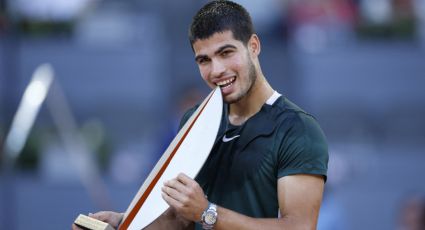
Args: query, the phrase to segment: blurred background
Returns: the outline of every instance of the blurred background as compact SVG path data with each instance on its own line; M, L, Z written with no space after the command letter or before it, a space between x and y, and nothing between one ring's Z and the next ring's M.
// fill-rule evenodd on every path
M68 229L78 214L106 210L125 211L139 187L176 132L178 123L183 111L206 96L209 90L200 77L187 37L188 27L194 14L206 1L184 0L176 1L154 0L0 0L0 145L1 149L0 214L0 229ZM263 71L273 87L316 117L327 135L330 151L329 174L319 220L319 230L356 229L424 229L425 223L425 82L425 0L265 0L259 1L239 0L250 12L262 42L261 60ZM7 158L11 151L6 143L14 116L35 69L44 62L50 62L55 72L55 79L32 127L22 151L15 151L12 158Z

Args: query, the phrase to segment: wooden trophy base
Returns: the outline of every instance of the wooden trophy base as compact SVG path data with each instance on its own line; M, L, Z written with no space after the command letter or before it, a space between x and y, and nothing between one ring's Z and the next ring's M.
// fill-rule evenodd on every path
M114 228L110 225L109 224L96 219L82 214L80 214L76 219L74 222L74 224L81 228L85 230L114 230Z

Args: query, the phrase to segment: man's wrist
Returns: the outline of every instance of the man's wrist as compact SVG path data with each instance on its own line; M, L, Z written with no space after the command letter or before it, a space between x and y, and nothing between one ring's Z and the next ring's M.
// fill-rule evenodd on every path
M215 224L217 221L218 214L217 210L217 206L214 204L209 202L207 207L203 213L201 218L201 222L203 229L208 229L206 230L213 229Z

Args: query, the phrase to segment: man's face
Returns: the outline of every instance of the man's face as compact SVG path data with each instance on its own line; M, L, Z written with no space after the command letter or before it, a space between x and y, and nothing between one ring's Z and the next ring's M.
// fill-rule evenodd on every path
M204 40L198 40L193 43L193 47L195 54L195 59L198 65L201 75L204 80L211 88L220 87L225 103L235 103L247 95L254 84L256 79L256 73L255 68L247 47L240 41L235 39L231 31L226 31L222 33L216 33Z

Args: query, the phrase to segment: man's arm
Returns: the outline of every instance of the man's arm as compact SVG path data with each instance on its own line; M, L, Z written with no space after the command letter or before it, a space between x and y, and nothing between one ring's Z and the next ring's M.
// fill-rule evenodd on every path
M243 215L222 207L217 207L218 217L214 229L220 230L235 229L316 229L317 221L324 188L324 180L322 176L300 174L296 175L286 176L278 180L278 195L281 218L254 218ZM199 192L200 187L195 181L182 174L176 178L166 183L163 189L163 197L169 205L185 218L194 221L199 221L203 211L207 206L208 202L203 193Z
M281 178L278 181L278 195L281 218L271 219L258 219L245 216L223 208L218 209L219 214L216 229L292 229L304 229L316 229L317 221L323 192L324 184L323 178L320 176L306 175L294 175Z
M178 215L176 213L172 208L168 208L166 211L151 224L144 229L147 230L158 230L163 229L182 230L193 230L194 228L194 223L185 219Z

